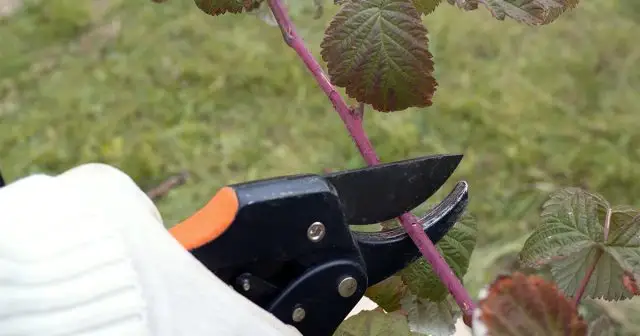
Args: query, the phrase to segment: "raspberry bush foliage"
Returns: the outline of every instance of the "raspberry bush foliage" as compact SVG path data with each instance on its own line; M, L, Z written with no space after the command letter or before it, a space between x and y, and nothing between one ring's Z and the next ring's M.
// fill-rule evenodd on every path
M379 305L379 309L362 312L345 320L335 334L344 336L389 335L453 335L456 321L460 316L476 335L618 335L621 331L614 318L602 312L593 314L594 302L629 300L640 293L640 209L622 205L613 205L595 192L567 186L550 194L542 207L538 225L522 245L514 267L496 276L474 300L462 285L476 242L477 233L485 223L476 223L468 213L435 246L421 230L411 230L417 219L410 213L397 219L415 242L419 242L424 259L420 259L390 278L368 288L366 295ZM383 113L398 112L413 108L429 109L437 90L437 79L434 74L434 62L429 47L428 28L422 21L426 15L437 15L438 6L449 5L460 8L462 21L465 11L488 10L496 20L514 20L525 25L536 26L549 25L577 6L578 0L195 0L195 6L214 19L221 15L255 15L268 25L281 30L284 40L298 55L334 107L365 161L371 166L380 162L364 128L365 109ZM321 46L321 64L307 49L288 13L293 10L308 9L309 19L323 17L326 6L337 6L337 12L326 27ZM339 90L355 103L349 107ZM382 229L397 225L393 223L381 223Z

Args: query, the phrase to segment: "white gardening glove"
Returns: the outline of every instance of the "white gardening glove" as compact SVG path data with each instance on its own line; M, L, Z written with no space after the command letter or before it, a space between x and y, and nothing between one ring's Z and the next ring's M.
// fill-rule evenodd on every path
M241 336L266 336L301 335L293 327L284 324L233 290L207 270L168 233L154 204L127 175L112 167L100 164L87 164L55 176L35 175L19 180L0 189L0 335L54 336L59 335L103 335L126 336L130 335Z

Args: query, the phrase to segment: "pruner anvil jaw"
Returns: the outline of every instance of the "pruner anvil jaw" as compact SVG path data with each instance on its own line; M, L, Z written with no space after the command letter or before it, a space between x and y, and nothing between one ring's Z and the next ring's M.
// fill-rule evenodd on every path
M235 223L213 243L203 246L191 252L208 268L237 291L287 324L294 325L304 336L331 336L363 296L367 288L393 275L420 257L417 247L402 228L379 232L368 233L352 231L345 219L343 205L335 188L323 177L316 175L298 175L233 185L241 205ZM429 210L419 223L435 245L458 220L468 203L468 186L466 182L459 182L444 200Z

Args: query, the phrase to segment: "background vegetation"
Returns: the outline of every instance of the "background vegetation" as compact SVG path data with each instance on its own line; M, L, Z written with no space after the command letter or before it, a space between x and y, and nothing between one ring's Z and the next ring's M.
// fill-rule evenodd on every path
M251 16L209 18L190 1L172 0L159 7L150 1L99 0L29 0L18 10L0 19L0 168L9 181L34 172L58 173L84 162L99 161L115 165L129 174L145 189L184 168L191 173L190 180L158 203L169 227L198 208L223 184L276 175L358 167L364 165L337 115L293 51L283 43L280 31ZM445 2L427 20L439 84L433 107L388 115L371 112L364 117L367 130L384 162L433 153L463 152L466 157L450 182L433 201L444 195L456 180L465 179L471 184L471 211L477 219L480 235L467 280L473 293L490 278L484 279L484 268L513 247L518 251L523 236L538 224L539 205L550 191L566 186L580 186L599 193L612 202L640 206L640 45L640 2L636 0L585 1L549 26L534 28L509 21L498 22L485 10L463 13ZM313 21L311 0L291 0L294 19L311 50L318 56L320 39L330 15ZM333 12L332 2L326 0L327 9Z

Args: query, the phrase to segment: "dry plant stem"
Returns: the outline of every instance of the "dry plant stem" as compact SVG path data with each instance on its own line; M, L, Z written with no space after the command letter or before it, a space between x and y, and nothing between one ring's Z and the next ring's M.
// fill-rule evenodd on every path
M185 183L189 175L185 172L181 172L181 173L170 177L159 185L146 192L147 196L154 201L166 195L172 189L181 185Z
M592 263L587 270L583 279L582 279L574 297L574 306L577 308L585 291L589 281L603 253L603 249L598 249ZM609 208L606 214L604 226L604 241L606 242L608 239L609 232L612 213L612 209Z
M356 113L348 107L345 101L335 89L329 79L297 33L293 24L281 0L268 0L268 3L281 30L285 41L295 51L305 64L329 99L340 116L353 140L367 164L372 165L381 163L363 127L362 114ZM435 272L448 289L464 314L470 316L475 308L475 304L460 281L425 233L417 218L408 212L399 217L400 222L420 251L432 266Z

